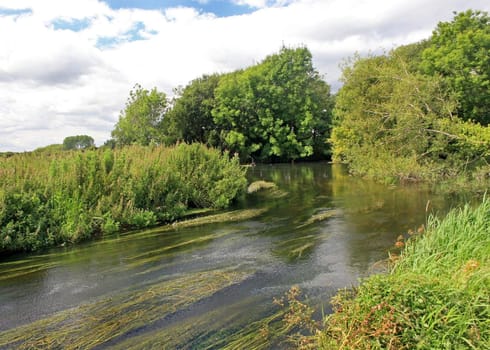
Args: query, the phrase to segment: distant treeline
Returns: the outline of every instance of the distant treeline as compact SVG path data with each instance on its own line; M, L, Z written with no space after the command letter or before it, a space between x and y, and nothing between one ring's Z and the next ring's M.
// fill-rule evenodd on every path
M106 149L54 153L48 156L44 153L25 153L6 158L0 158L0 251L30 251L54 245L77 242L98 235L115 232L125 228L141 228L180 218L191 208L223 208L228 206L246 186L245 171L237 159L199 144L190 145L181 144L173 147L152 146L148 147L132 146L114 150Z
M279 53L267 57L260 63L246 69L226 74L207 75L192 81L186 87L177 89L175 98L169 101L165 94L154 89L149 92L137 84L131 92L126 107L122 113L112 133L113 139L106 143L111 146L163 144L173 144L177 142L197 142L238 154L242 161L288 161L298 159L326 159L329 155L329 146L326 141L330 133L331 117L333 101L328 84L324 82L313 66L311 53L304 47L293 49L283 47Z
M488 13L470 10L455 15L453 21L439 23L429 39L397 48L383 55L355 56L343 65L343 86L336 96L330 95L330 88L313 67L311 54L307 48L286 48L249 68L226 74L207 75L192 81L186 87L177 89L175 98L169 100L164 93L135 86L107 144L112 147L134 144L173 144L177 142L200 142L219 149L238 153L242 161L288 161L298 159L330 159L347 163L352 173L389 182L452 179L459 177L471 182L486 181L489 173L490 145L490 29Z

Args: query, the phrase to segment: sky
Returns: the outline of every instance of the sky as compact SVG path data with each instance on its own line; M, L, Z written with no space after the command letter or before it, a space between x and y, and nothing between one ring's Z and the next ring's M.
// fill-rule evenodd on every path
M292 47L307 46L312 53L315 67L335 91L341 86L339 64L355 54L375 53L428 38L439 21L451 21L454 12L470 9L490 11L490 2L486 0L182 0L0 0L0 151L29 151L46 145L62 143L66 136L91 135L99 147L109 138L131 91L137 83L148 89L156 88L171 97L173 89L205 74L228 72L258 63L268 55L278 52L282 46Z

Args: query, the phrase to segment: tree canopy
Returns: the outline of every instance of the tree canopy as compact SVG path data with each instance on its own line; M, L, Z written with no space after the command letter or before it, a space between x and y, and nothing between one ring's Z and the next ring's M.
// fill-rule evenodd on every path
M455 15L453 21L439 23L429 41L429 45L422 54L422 70L429 75L439 74L443 76L448 85L456 94L459 104L457 109L459 117L465 120L473 120L488 126L490 121L490 18L486 12L469 10Z
M167 101L165 93L161 92L154 88L150 91L142 88L138 83L131 91L124 110L120 114L119 119L114 129L111 134L117 146L135 144L142 145L161 144L163 137L163 121L167 107Z
M209 143L209 136L216 128L213 118L211 113L215 103L214 96L214 92L220 80L220 75L214 74L212 75L205 75L190 82L185 88L176 90L177 94L174 100L173 105L165 117L164 126L167 143L174 143L178 141L183 141L189 143L196 142L205 143Z
M192 81L184 88L179 90L164 120L164 132L166 142L171 143L182 141L203 143L239 154L242 160L285 161L308 157L325 158L329 155L329 145L324 141L329 136L333 102L328 84L324 82L313 66L311 53L304 47L294 49L283 47L279 53L268 56L262 62L245 69L226 74L207 75Z
M329 87L322 79L313 67L311 54L307 48L282 48L279 53L268 57L260 63L247 69L223 76L215 92L215 105L212 111L213 118L219 132L218 138L224 147L240 154L242 158L249 156L261 160L291 160L313 156L324 156L329 151L324 141L329 131L331 115L331 100Z
M91 136L85 135L79 135L75 136L70 136L65 138L63 142L63 149L68 150L85 149L96 146L95 145L94 140Z
M455 176L469 170L487 167L490 159L490 130L487 126L488 113L484 112L488 97L488 77L482 77L483 67L479 68L474 59L465 60L454 58L466 50L463 44L468 44L464 39L458 45L457 38L482 31L481 23L486 15L480 13L466 12L456 16L452 23L440 23L432 38L426 41L401 47L382 56L356 57L343 70L343 86L337 95L334 113L334 126L330 140L333 146L334 159L348 162L351 172L376 178L412 180ZM487 62L490 54L485 35L471 36L474 40L470 40L473 52ZM447 63L449 73L445 74L438 69L443 61L450 62L454 59L461 65ZM448 32L457 43L441 39L440 34ZM475 78L467 80L466 72ZM451 53L450 46L454 46L455 53Z

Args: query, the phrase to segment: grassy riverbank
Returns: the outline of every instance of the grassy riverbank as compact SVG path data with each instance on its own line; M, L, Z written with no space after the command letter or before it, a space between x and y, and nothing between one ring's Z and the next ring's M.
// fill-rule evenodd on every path
M488 349L490 342L490 200L486 198L476 210L468 207L450 212L444 220L430 219L427 230L418 234L410 232L412 235L390 274L372 276L364 281L357 289L340 292L333 300L335 312L326 319L326 327L318 336L318 347L322 349Z
M141 228L180 218L191 208L226 208L246 187L245 171L240 165L237 158L230 159L228 155L198 144L181 144L173 147L142 147L134 146L113 150L105 149L70 152L56 152L49 155L33 153L18 154L11 157L0 159L0 252L32 251L50 246L81 241L97 235L116 232L126 228Z

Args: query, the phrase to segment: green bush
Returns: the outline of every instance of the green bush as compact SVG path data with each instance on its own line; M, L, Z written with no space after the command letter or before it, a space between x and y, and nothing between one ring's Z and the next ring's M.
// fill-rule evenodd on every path
M237 159L199 144L181 144L171 148L135 146L113 150L95 150L60 152L47 155L34 152L0 159L0 251L32 251L55 244L79 242L101 233L113 233L122 228L142 228L154 225L160 222L178 219L190 208L223 208L229 205L246 187L245 170L240 165Z

